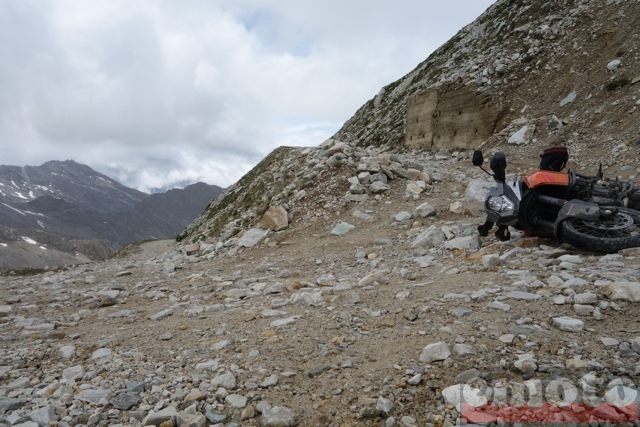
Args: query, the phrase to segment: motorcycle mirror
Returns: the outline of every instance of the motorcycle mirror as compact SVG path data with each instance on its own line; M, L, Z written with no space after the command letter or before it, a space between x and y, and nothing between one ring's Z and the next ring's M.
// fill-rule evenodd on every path
M481 150L474 150L472 160L472 164L477 167L481 167L484 162L483 154Z
M505 173L507 165L506 158L504 152L500 151L492 156L490 163L490 167L494 174L494 178L498 181L504 183L506 179L506 175Z

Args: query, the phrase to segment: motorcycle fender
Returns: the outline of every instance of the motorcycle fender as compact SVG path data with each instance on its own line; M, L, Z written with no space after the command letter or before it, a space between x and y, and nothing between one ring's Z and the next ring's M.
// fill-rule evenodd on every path
M554 226L556 236L558 236L559 226L565 220L569 218L576 218L586 220L591 220L596 221L600 219L600 209L599 205L579 200L571 200L564 204L560 210Z

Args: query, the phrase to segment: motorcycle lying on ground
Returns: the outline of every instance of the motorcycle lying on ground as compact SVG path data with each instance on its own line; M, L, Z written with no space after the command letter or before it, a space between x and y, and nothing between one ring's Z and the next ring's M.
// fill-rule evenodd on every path
M495 184L489 191L483 204L487 218L485 223L477 228L481 236L485 236L497 224L496 237L502 241L510 240L509 226L522 231L525 235L555 238L559 241L590 251L602 253L614 253L626 248L640 247L640 195L632 181L623 181L603 178L601 165L597 176L584 176L571 171L559 172L565 167L568 158L567 149L563 147L554 147L543 152L540 169L530 174L506 181L506 156L501 151L494 154L489 162L492 173L483 168L484 159L481 150L474 150L472 163L494 178Z

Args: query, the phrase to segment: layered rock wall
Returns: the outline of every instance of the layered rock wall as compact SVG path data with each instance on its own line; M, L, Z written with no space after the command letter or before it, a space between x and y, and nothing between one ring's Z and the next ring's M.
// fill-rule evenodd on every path
M501 108L488 102L488 98L481 95L469 87L464 86L451 90L447 90L442 88L427 90L410 97L408 101L407 116L405 128L405 143L409 148L437 150L444 148L469 149L476 147L492 135L501 114Z

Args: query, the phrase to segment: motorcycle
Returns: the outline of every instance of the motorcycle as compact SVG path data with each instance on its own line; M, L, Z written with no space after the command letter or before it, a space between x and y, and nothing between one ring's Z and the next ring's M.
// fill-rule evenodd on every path
M565 147L555 147L544 151L539 169L530 174L507 181L506 176L507 161L504 152L495 152L490 161L490 172L483 168L484 159L481 150L474 150L472 163L494 178L495 184L486 195L484 209L487 219L478 229L480 235L486 237L492 228L497 225L496 237L501 241L508 241L511 237L509 226L522 231L528 236L550 237L586 250L603 253L614 253L626 248L640 247L640 195L632 181L623 181L604 178L601 165L596 176L581 175L571 171L560 172L566 165L568 155Z

